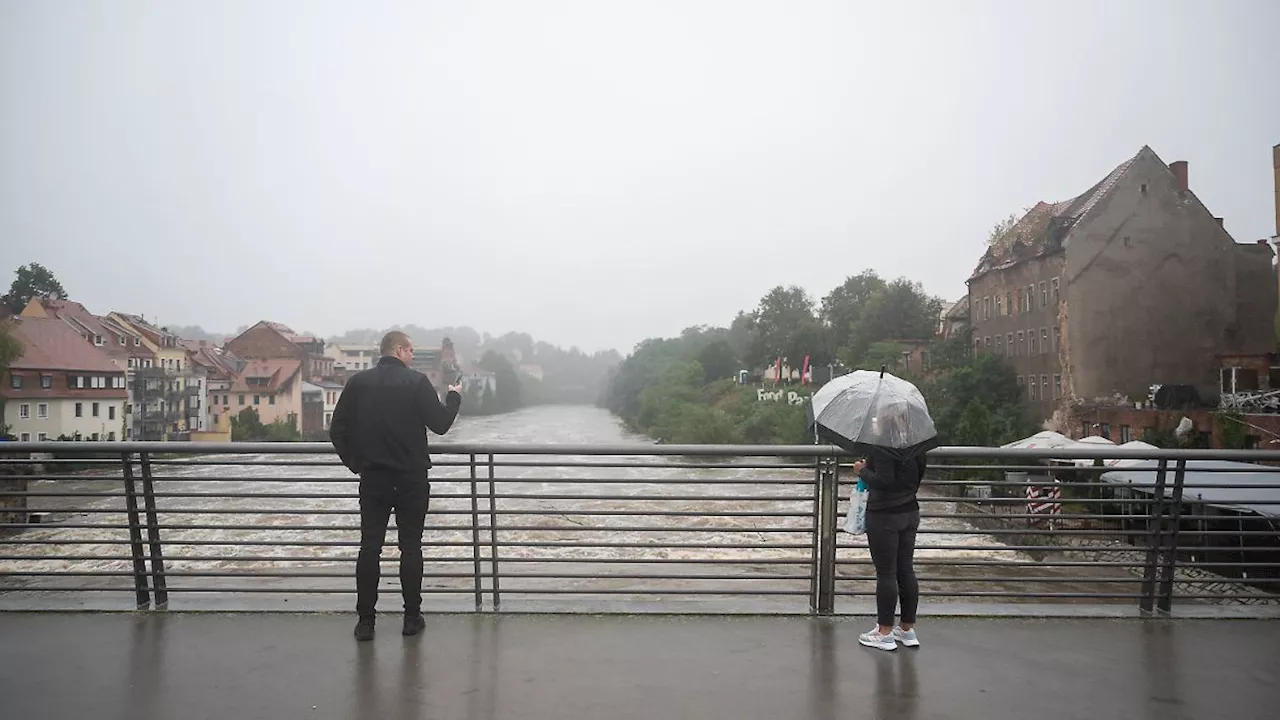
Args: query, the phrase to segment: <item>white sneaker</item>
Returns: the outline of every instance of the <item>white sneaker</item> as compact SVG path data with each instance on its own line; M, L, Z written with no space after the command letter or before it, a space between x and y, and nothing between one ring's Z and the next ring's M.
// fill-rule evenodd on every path
M870 631L859 635L859 643L865 646L888 651L896 650L897 646L893 634L886 635L882 635L878 632L878 628L874 628Z
M908 631L904 631L901 627L895 626L892 631L892 637L897 641L908 647L920 647L920 642L918 639L914 628Z

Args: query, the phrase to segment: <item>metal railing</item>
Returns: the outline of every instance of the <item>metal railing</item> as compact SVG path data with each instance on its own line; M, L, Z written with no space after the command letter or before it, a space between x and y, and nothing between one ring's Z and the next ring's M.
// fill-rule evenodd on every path
M433 444L432 505L424 535L424 595L457 609L490 610L518 607L593 608L695 602L701 609L828 613L865 609L874 597L875 574L864 536L841 531L853 479L847 465L853 458L830 446L662 446L471 445ZM136 608L164 608L183 598L192 607L211 597L351 598L359 531L357 478L340 466L328 443L60 443L0 443L0 597L35 606L87 594L129 597ZM1204 466L1206 461L1280 462L1280 451L1070 449L1024 450L948 447L930 453L930 473L920 493L921 517L915 560L923 597L929 603L1084 602L1167 612L1175 605L1280 605L1280 535L1272 507L1280 507L1280 467ZM1151 482L1116 482L1105 467L1045 467L1044 461L1118 459L1151 461L1131 470ZM381 592L397 594L395 536L388 535Z

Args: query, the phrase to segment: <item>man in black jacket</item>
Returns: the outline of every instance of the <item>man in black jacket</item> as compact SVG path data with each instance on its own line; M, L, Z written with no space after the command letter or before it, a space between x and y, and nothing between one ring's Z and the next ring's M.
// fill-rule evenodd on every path
M428 453L426 428L443 436L455 421L462 400L459 385L450 386L444 404L426 376L407 367L413 356L412 342L404 332L392 331L382 338L380 363L349 378L333 414L330 437L344 466L360 476L359 491L361 526L361 541L356 570L358 622L354 631L357 641L373 639L380 570L380 559L392 508L396 514L400 560L399 572L404 602L403 635L416 635L426 625L421 612L421 591L423 571L422 536L429 499L428 469L431 465Z

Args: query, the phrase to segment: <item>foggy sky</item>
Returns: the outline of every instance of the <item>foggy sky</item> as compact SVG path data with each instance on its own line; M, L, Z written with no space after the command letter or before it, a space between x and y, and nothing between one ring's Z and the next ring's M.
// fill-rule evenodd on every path
M224 333L265 318L327 335L359 327L468 325L493 334L516 329L556 344L629 351L636 341L696 324L726 324L775 284L802 284L816 299L863 268L917 280L931 293L956 299L995 222L1036 202L1073 198L1147 143L1166 161L1189 160L1191 187L1240 243L1275 235L1270 147L1280 141L1279 2L1118 0L1111 2L760 2L721 0L426 2L0 2L0 292L19 263L42 262L93 312L118 310Z

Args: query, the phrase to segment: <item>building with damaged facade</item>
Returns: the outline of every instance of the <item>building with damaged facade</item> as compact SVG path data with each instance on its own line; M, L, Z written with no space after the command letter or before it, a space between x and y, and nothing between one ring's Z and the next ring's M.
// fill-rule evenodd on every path
M1079 434L1075 409L1113 399L1132 408L1147 401L1153 385L1191 386L1207 402L1216 402L1220 391L1220 362L1223 355L1263 355L1274 350L1278 287L1272 248L1266 241L1238 244L1189 187L1188 162L1165 163L1146 145L1081 195L1059 203L1038 203L1001 236L993 239L968 281L968 299L975 352L1000 354L1012 364L1034 415L1064 433Z

